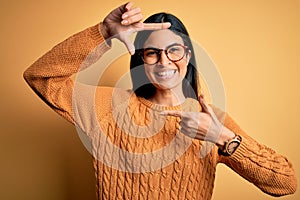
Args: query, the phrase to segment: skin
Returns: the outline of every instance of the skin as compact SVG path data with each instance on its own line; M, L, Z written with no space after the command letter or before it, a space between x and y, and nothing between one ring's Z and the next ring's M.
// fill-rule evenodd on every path
M171 24L169 23L144 23L140 21L143 19L140 8L134 8L132 1L115 9L104 19L100 30L105 39L117 38L119 40L126 46L130 54L134 54L134 46L130 40L130 36L135 32L145 30L155 30L145 42L144 47L152 47L164 49L170 44L175 42L180 44L184 44L181 38L169 30L167 30ZM189 54L182 60L175 63L169 61L164 52L162 52L160 61L154 66L145 65L145 69L147 76L156 88L156 92L154 96L150 101L162 105L173 106L182 103L185 99L182 89L182 80L186 73L186 68L191 54ZM212 109L205 101L203 94L199 98L199 102L202 108L202 112L165 111L160 115L179 117L181 118L180 124L182 132L187 135L196 135L195 138L201 140L207 140L214 143L222 148L227 140L234 138L235 134L221 124L215 115ZM154 73L166 70L175 70L175 74L171 77L159 78Z
M177 62L171 62L167 57L163 50L159 62L153 65L144 64L146 74L149 80L154 84L156 88L156 92L154 96L151 100L155 103L168 106L174 106L172 105L180 104L185 101L185 98L182 89L182 81L185 76L187 72L187 66L189 61L190 53L186 55L183 59ZM144 44L144 48L148 48L151 47L161 49L165 49L169 46L173 44L180 44L184 45L182 38L174 33L168 29L160 30L152 32ZM160 76L156 75L159 73L163 73L168 72L173 75Z
M143 18L140 7L134 8L132 4L134 3L130 2L123 5L113 10L103 21L102 27L100 30L105 39L109 39L116 38L123 42L127 48L130 54L133 55L135 51L134 45L130 40L130 36L134 33L139 31L148 30L154 30L167 29L172 25L169 23L146 23L140 22Z

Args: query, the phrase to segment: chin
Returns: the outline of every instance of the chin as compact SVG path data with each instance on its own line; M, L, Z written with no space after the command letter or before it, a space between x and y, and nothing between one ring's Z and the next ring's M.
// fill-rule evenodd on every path
M173 90L180 87L181 89L182 87L181 81L180 83L157 83L157 82L153 84L156 88L156 89L161 90Z

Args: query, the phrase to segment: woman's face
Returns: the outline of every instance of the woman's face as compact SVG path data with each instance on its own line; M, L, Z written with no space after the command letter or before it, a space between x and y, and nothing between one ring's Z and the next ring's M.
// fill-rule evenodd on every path
M164 50L163 52L162 50L159 61L155 64L144 64L146 74L148 78L155 87L159 90L167 90L180 89L182 92L182 81L186 75L188 62L190 57L190 53L187 54L185 53L182 59L176 62L173 62L169 60ZM177 35L168 29L164 30L160 30L152 32L144 44L144 49L150 48L161 49L165 50L166 48L171 47L170 53L177 50L175 48L173 51L172 47L174 44L178 44L184 46L184 43L181 37Z

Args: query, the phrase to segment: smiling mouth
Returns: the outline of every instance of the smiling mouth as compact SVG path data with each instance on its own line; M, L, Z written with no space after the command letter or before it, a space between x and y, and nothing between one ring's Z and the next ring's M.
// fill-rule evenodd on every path
M173 76L176 72L176 70L168 70L160 72L155 72L155 75L159 77L160 78L166 79L170 78L174 77Z

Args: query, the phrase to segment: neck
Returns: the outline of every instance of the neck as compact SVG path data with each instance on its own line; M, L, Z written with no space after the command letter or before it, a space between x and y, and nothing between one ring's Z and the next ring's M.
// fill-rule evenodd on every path
M185 101L185 97L182 91L178 92L176 92L173 90L161 90L157 89L154 96L150 99L153 103L162 105L167 106L175 106L181 104Z

